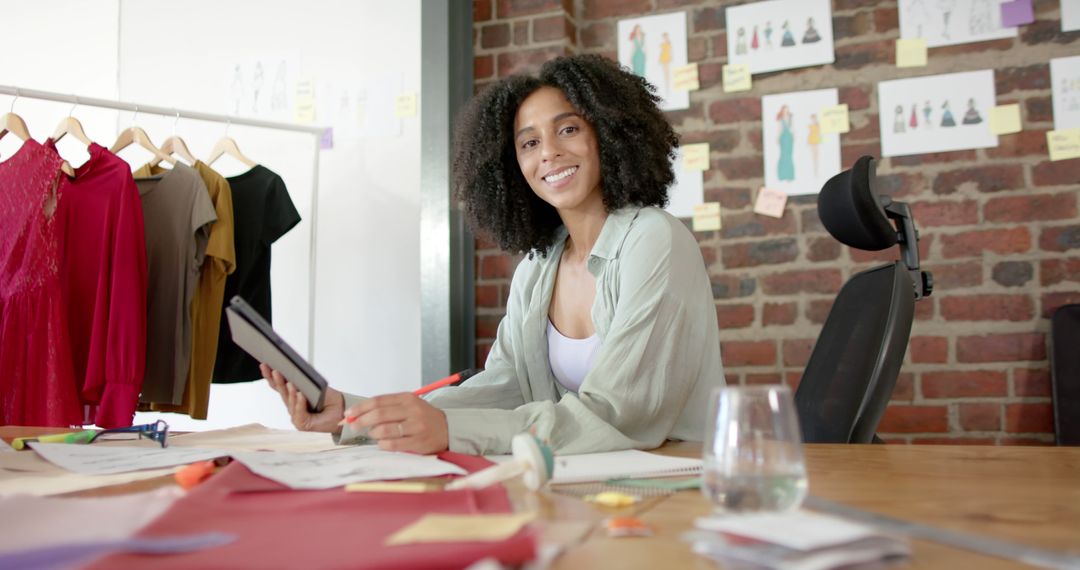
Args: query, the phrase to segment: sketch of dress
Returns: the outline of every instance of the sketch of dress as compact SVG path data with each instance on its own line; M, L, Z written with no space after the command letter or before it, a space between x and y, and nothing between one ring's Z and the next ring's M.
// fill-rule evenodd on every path
M819 42L822 39L814 26L813 18L812 17L807 20L807 29L802 39L803 44Z
M276 71L272 88L271 101L271 111L283 111L287 109L286 76L286 70L287 68L286 61L280 61Z
M645 77L645 73L646 57L644 49L644 32L639 24L634 26L629 38L632 44L633 50L631 64L633 73L641 77Z
M759 42L758 27L756 24L753 28L753 32L751 44L751 49L755 50L759 49Z
M238 64L234 66L234 75L230 87L230 100L231 98L233 108L232 112L235 116L239 114L243 97L243 78L241 65Z
M909 122L909 126L913 129L917 128L919 124L917 113L917 104L912 104Z
M671 71L670 69L672 57L672 46L667 32L662 32L662 41L660 47L659 61L662 71L664 81L665 93L670 92L670 81Z
M949 107L949 103L946 99L942 106L943 111L941 123L941 127L952 127L956 126L956 124L950 109Z
M780 135L778 140L780 155L777 166L777 176L780 181L791 181L795 180L795 171L793 154L794 146L794 136L792 130L792 115L787 105L783 105L780 110L777 117L781 130Z
M994 31L994 21L989 0L973 0L969 20L969 30L972 35L976 35L988 33ZM996 2L995 7L1000 6Z
M923 109L924 121L924 125L928 128L932 128L932 122L931 118L932 114L932 108L931 104L928 99L924 104Z
M950 22L949 24L950 17L956 5L956 0L938 0L938 6L942 16L943 25L942 30L941 37L946 40L951 39L949 32Z
M819 158L819 146L821 142L821 135L819 123L815 114L811 114L810 119L809 133L807 141L810 149L812 162L813 171L815 178L818 176Z
M968 104L968 108L961 122L966 125L971 124L977 124L982 122L982 119L979 113L975 107L975 103L973 98L969 98Z
M771 21L767 21L764 30L766 47L771 48L772 46L771 37L773 30L771 25Z
M785 21L782 25L783 33L781 45L783 47L790 47L796 45L793 35L790 29L788 21Z
M747 52L747 47L744 27L739 27L737 31L736 48L736 55L745 55Z
M925 38L924 31L924 27L929 19L929 13L925 4L926 0L905 0L906 11L909 21L911 21L915 30L915 37Z
M905 121L903 114L904 110L902 105L897 105L895 109L894 118L894 133L902 133L906 132Z
M258 106L260 92L262 88L264 80L264 74L261 61L256 63L252 81L252 100L251 104L253 113L258 114L259 111Z

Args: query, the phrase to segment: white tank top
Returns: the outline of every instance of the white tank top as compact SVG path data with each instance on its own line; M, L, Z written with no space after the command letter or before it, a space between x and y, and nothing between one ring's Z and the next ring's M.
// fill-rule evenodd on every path
M550 367L557 381L566 389L577 393L586 375L590 369L595 355L601 344L601 340L595 333L590 337L583 339L568 338L560 333L549 319L547 330L547 339Z

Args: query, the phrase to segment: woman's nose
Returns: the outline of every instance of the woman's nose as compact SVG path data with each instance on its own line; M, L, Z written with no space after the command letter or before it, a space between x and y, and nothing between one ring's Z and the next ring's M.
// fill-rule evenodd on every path
M557 140L553 140L549 137L541 142L541 156L545 161L554 159L561 156L561 147Z

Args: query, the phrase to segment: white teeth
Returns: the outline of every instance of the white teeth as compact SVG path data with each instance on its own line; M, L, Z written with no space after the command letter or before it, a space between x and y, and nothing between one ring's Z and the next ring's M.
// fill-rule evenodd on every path
M560 173L553 175L548 176L543 179L549 183L553 183L563 179L575 173L578 167L572 167L566 170L565 170Z

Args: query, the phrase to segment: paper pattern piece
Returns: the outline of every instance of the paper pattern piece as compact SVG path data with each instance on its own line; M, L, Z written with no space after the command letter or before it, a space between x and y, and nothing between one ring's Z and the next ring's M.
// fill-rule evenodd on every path
M1080 158L1080 128L1074 128L1047 132L1047 144L1051 161L1065 160L1069 159Z
M1080 0L1060 0L1061 20L1062 31L1069 31L1080 30Z
M991 109L989 123L991 132L998 135L1010 134L1020 132L1022 128L1021 116L1020 109L1018 104L999 105Z
M169 436L169 447L192 447L230 451L272 451L295 452L317 452L352 447L336 445L330 435L325 433L303 432L295 430L272 429L258 424L249 424L231 428Z
M6 454L0 454L0 496L17 495L48 496L104 487L167 476L174 472L173 468L140 471L109 475L86 475L68 472L50 463L33 452L17 452Z
M693 231L716 231L721 229L721 205L717 202L709 202L695 206L692 221Z
M725 64L722 69L723 90L728 93L734 92L749 91L752 87L752 75L748 64Z
M643 77L657 89L656 94L661 97L660 108L665 111L689 108L689 96L687 91L676 89L673 71L688 64L687 45L687 12L681 11L652 16L620 20L617 27L618 62L637 75Z
M395 99L394 106L395 116L400 118L415 117L417 113L417 96L415 92L409 92L398 95Z
M700 89L698 67L698 63L692 63L675 69L673 73L674 79L674 85L673 89L677 91L692 91Z
M849 109L847 104L841 104L822 108L819 114L821 134L825 134L846 133L850 131Z
M835 60L833 45L832 17L830 0L771 0L726 8L727 52L731 63L748 64L753 74L831 63Z
M1029 24L1034 21L1034 12L1032 0L1012 0L1001 4L1001 11L1002 25L1006 27L1016 26Z
M665 210L676 217L683 218L692 216L694 206L702 203L704 198L703 181L703 170L689 170L684 167L684 149L680 147L676 151L676 155L672 162L673 171L676 179L668 190L669 200Z
M925 38L929 48L1004 38L1017 37L1017 28L1003 26L1001 19L1001 4L1007 0L898 0L900 31L900 38Z
M832 88L819 90L777 94L762 97L763 146L765 186L791 195L816 194L829 178L841 171L840 134L823 134L818 116L821 109L838 105L838 89Z
M990 110L997 105L993 70L976 71L930 76L881 82L878 86L882 156L889 157L978 148L997 147L998 139L990 130L987 120Z
M683 152L683 167L688 170L708 170L710 165L709 153L710 155L709 143L696 143L694 144L688 144L681 147Z
M510 538L535 518L535 513L522 513L520 514L492 514L460 515L428 514L412 524L391 535L386 541L386 545L396 545L435 542L456 542L501 541Z
M925 67L928 62L927 47L926 40L922 38L911 38L907 39L901 38L896 40L896 66L900 68L917 67Z
M700 473L704 462L699 458L687 458L668 456L636 450L555 456L555 470L550 484L560 484L605 481L620 478L639 478L695 475Z
M753 211L756 213L776 218L782 218L788 195L783 192L771 189L763 186L759 191L755 200Z
M74 473L98 475L123 473L127 472L176 466L213 459L227 455L224 451L194 448L158 447L153 448L68 444L55 444L32 442L30 446L36 453L51 463Z
M256 474L295 489L328 489L354 483L447 475L462 475L467 474L462 468L434 457L384 451L371 444L323 453L241 452L232 454L234 459L242 463Z
M1080 55L1068 57L1050 59L1050 65L1055 129L1060 130L1075 128L1080 128Z

